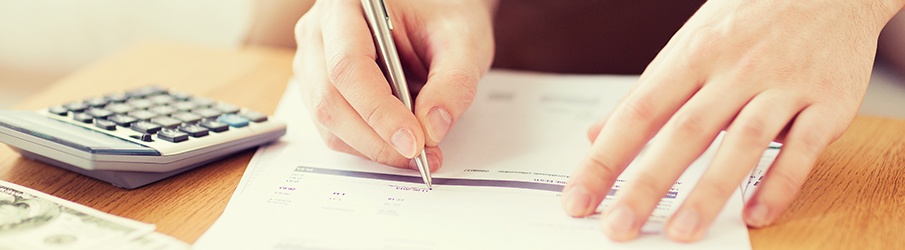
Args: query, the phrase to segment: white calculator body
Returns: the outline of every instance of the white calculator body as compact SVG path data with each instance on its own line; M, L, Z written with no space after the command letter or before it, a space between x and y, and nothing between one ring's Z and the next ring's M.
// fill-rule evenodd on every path
M226 103L154 87L146 87L139 89L92 98L36 111L0 111L0 142L7 144L24 156L102 180L127 189L133 189L183 172L236 152L273 141L286 133L285 123L271 119L264 114Z

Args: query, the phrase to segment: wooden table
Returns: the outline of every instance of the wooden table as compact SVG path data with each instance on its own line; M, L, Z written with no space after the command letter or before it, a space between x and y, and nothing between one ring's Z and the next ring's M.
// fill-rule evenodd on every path
M905 121L874 117L858 117L844 136L831 146L820 159L793 205L774 226L749 231L754 249L905 249ZM151 83L222 100L269 113L273 111L290 76L293 51L263 48L217 49L158 43L147 43L138 45L90 66L52 85L19 105L19 109L34 109L79 99L92 95L146 85ZM158 225L158 231L188 242L194 242L222 213L252 154L247 151L192 171L134 190L124 190L100 181L23 158L5 146L0 146L0 179L20 184L110 213Z

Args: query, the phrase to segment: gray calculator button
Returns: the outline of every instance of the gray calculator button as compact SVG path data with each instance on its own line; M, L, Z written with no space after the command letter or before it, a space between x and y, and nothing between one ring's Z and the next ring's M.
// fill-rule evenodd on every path
M131 124L139 120L136 119L136 118L124 115L115 115L108 117L108 121L109 120L115 123L120 126L125 127L130 127Z
M258 112L246 110L239 113L239 116L246 118L256 123L264 122L268 120L268 119L267 115Z
M131 99L126 103L137 109L146 109L153 106L155 105L150 101L146 99Z
M188 111L196 108L197 106L195 103L186 101L182 101L184 102L178 102L171 105L173 107L181 111Z
M197 106L202 107L209 107L215 103L213 100L202 97L193 97L195 98L191 98L191 102L195 103Z
M159 115L167 116L174 113L178 111L180 111L175 108L170 106L158 106L147 109L150 111L158 114Z
M48 113L49 111L50 113L62 116L67 116L69 111L69 110L65 108L60 106L55 106L57 107L52 107L48 109Z
M119 103L123 103L130 97L123 93L117 93L115 94L111 94L104 97L104 98L110 102Z
M163 105L168 104L174 102L174 98L168 95L156 95L158 96L149 97L148 100L149 100L156 105Z
M114 104L110 104L104 109L106 109L117 114L124 114L130 111L134 110L135 109L131 105L119 103L112 103Z
M114 113L108 110L104 109L95 108L91 108L85 112L86 114L90 115L95 118L101 118L101 119L105 118L114 114Z
M190 136L186 133L180 131L168 129L167 129L160 131L158 134L158 138L164 140L176 143L188 140Z
M161 117L156 117L151 119L150 121L152 122L160 125L167 128L172 128L181 125L183 122L179 120L169 117L163 116L159 116Z
M193 137L200 137L207 136L209 133L209 129L206 128L199 125L193 124L188 124L190 125L183 126L179 128L179 131L185 132L186 133Z
M89 99L85 101L86 104L92 107L103 107L109 103L109 101L102 97L97 97L95 98Z
M94 119L94 117L88 114L84 113L76 113L73 115L73 119L80 122L87 123L92 123Z
M206 109L201 109L195 110L191 113L193 113L204 118L214 118L221 115L223 112L217 109L205 108Z
M229 130L229 125L228 125L224 123L212 120L208 120L201 123L199 124L203 127L207 128L211 131L219 133L222 132Z
M241 110L238 107L230 104L223 103L219 103L215 105L214 104L213 108L217 109L224 113L233 114L238 112Z
M161 126L157 124L145 121L140 121L133 123L130 128L133 130L141 133L152 134L156 133L162 129L162 126Z
M191 97L191 95L185 93L177 92L171 92L170 95L172 97L176 100L179 101L186 101L190 99Z
M185 112L181 112L171 115L171 117L182 121L185 123L194 123L199 122L202 118L202 117L191 113Z
M132 98L142 98L155 95L164 94L167 92L165 89L154 86L148 86L150 87L145 87L125 92L127 93L125 94L129 96Z
M70 111L75 112L82 112L86 110L89 106L86 104L82 102L74 102L70 103L63 106Z
M133 117L139 120L145 120L145 121L158 116L158 114L157 113L145 110L136 110L128 113L128 115Z
M96 119L95 122L95 126L99 128L111 131L115 131L116 129L116 123L112 122L108 120L100 119Z

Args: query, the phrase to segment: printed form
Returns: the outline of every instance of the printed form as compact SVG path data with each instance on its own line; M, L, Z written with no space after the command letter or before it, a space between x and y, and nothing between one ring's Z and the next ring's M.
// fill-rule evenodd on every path
M711 249L750 249L747 227L741 219L743 204L741 187L729 200L704 240L694 243L679 243L668 240L661 232L666 221L688 194L708 165L715 148L711 148L691 166L662 199L637 240L625 243L611 242L600 230L599 214L586 218L571 218L562 211L560 191L591 146L584 135L588 127L615 107L618 100L636 81L637 77L615 76L571 76L498 71L492 71L483 79L472 107L457 123L440 146L444 153L444 166L433 175L433 190L426 189L417 171L392 168L357 157L332 151L324 145L302 101L298 83L290 83L275 115L289 124L288 134L280 141L260 149L252 160L223 215L196 243L195 249L578 249L590 248ZM602 212L622 184L633 180L630 167L619 179L610 195L597 210ZM764 157L767 165L772 158Z

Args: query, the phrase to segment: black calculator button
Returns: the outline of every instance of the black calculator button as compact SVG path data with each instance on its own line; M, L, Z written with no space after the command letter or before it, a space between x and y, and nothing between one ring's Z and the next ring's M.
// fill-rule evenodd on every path
M162 129L162 126L151 122L143 121L140 121L136 122L131 125L131 129L133 130L141 133L152 134L156 133Z
M82 102L74 102L64 105L64 109L65 108L72 112L82 112L86 110L89 106L86 104Z
M104 109L106 109L117 114L124 114L130 111L134 110L134 109L131 105L119 103L114 103L109 105Z
M218 121L230 125L228 126L239 128L243 127L248 126L248 125L250 121L246 118L237 115L231 114L227 114L218 118Z
M245 110L238 115L254 122L258 123L263 122L268 120L268 117L264 114L258 112Z
M106 106L109 102L109 101L102 97L99 97L95 98L89 99L85 101L86 104L92 107L102 107Z
M191 113L185 112L180 112L172 115L170 116L176 119L180 120L186 123L195 123L201 120L203 118L202 117Z
M57 107L52 107L48 109L48 113L49 111L50 113L62 116L67 116L69 111L69 110L65 108L60 106L55 106Z
M234 114L240 111L240 110L241 109L236 106L230 104L222 103L218 103L217 105L213 106L213 108L219 110L224 113L233 114Z
M116 126L117 124L111 121L102 119L96 119L95 122L95 126L102 129L110 131L114 131L116 130Z
M73 115L73 119L80 122L87 123L92 123L94 119L94 117L88 114L84 113L76 113Z
M135 111L131 111L128 115L137 119L145 121L158 116L158 114L157 113L145 110L136 110Z
M207 128L212 131L218 133L226 131L229 129L229 125L228 125L224 123L212 120L208 120L201 123L199 124L203 127Z
M109 120L115 123L120 126L125 127L130 127L131 124L139 120L136 119L136 118L124 115L115 115L108 117L108 121Z
M95 118L99 118L101 119L105 118L114 114L114 113L108 110L96 108L92 108L84 112L89 115L90 115Z
M125 95L127 94L119 93L115 93L117 94L111 94L104 97L104 99L108 100L109 102L118 103L122 103L128 100L129 96Z
M176 143L188 140L189 138L189 134L180 131L168 129L164 130L163 130L158 133L158 138L164 140Z
M157 124L161 125L162 127L169 128L173 128L178 126L184 123L180 120L175 119L170 117L160 116L161 117L156 117L151 119L150 121Z
M204 118L215 118L221 115L223 112L217 109L207 108L203 108L205 109L199 109L192 112L193 113Z
M151 134L144 134L140 135L131 135L130 137L135 139L147 142L153 142L153 135Z
M200 137L207 136L209 133L209 129L206 128L199 125L191 124L187 125L179 128L179 131L186 133L193 137Z
M145 99L131 99L126 103L132 106L136 109L146 109L155 105L149 100Z

